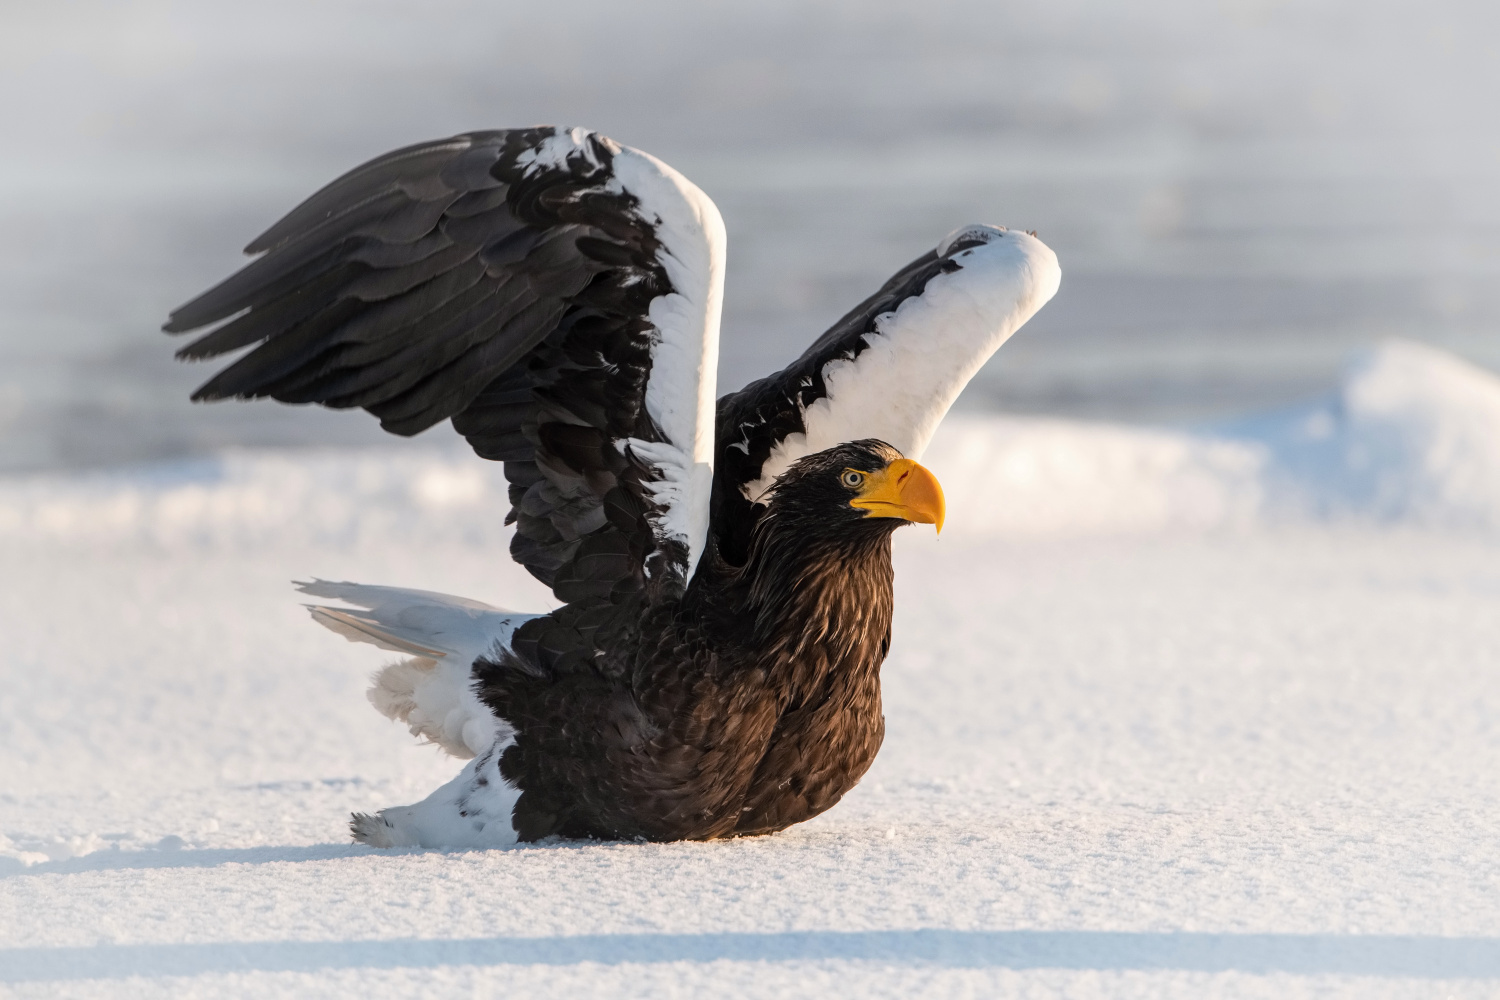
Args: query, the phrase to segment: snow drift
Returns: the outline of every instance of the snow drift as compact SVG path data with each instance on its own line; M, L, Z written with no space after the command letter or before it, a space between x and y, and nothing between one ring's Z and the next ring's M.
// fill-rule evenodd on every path
M1500 378L1436 348L1394 340L1354 358L1334 392L1299 407L1189 432L1022 418L950 419L924 461L938 473L951 500L950 525L974 533L1050 533L1198 529L1270 520L1335 519L1415 523L1431 526L1500 527Z
M1500 528L1500 379L1438 349L1392 341L1353 361L1334 393L1299 408L1192 431L1016 417L950 417L923 459L946 485L952 536L1110 533L1236 527L1265 521L1346 519L1444 526ZM465 449L417 445L369 451L234 451L212 458L84 475L29 476L0 483L0 542L155 545L354 544L366 539L503 545L506 484L499 465L477 461Z

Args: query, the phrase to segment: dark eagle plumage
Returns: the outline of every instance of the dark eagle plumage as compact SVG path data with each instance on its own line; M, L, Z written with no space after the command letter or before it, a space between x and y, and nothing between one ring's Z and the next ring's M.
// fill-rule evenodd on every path
M252 348L198 389L194 399L257 398L368 409L391 432L411 436L447 418L483 458L503 462L510 489L511 554L564 603L553 613L527 616L440 594L318 581L301 588L347 606L313 606L314 617L348 637L412 655L380 673L371 695L378 708L472 762L424 803L354 818L355 837L373 845L489 846L548 837L699 839L773 832L829 809L867 770L883 739L879 670L889 648L893 597L891 533L909 521L942 522L942 491L915 460L968 377L1057 290L1056 257L1033 236L990 226L965 226L899 272L781 372L713 400L724 261L723 225L707 196L658 160L585 130L544 128L473 133L395 151L354 170L314 195L247 247L258 259L174 313L165 328L174 334L218 324L178 353L191 360Z

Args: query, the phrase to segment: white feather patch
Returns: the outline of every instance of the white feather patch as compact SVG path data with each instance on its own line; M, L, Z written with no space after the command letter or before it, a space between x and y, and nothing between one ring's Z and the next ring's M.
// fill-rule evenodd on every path
M660 338L653 352L645 407L667 441L654 443L632 440L622 443L660 470L661 479L650 487L664 509L655 526L660 535L680 540L689 550L687 576L690 580L706 541L712 485L718 345L727 239L717 206L698 188L669 166L646 153L625 146L614 160L614 184L638 197L642 213L654 224L663 249L659 258L675 291L652 301L648 315Z
M412 733L461 758L470 758L512 732L509 726L492 713L474 691L472 664L482 656L494 656L498 648L506 648L517 627L534 616L514 613L473 600L426 591L320 580L297 585L304 594L344 601L368 610L308 606L315 620L351 641L369 643L381 648L416 654L416 658L390 665L376 675L367 696L380 713L408 725Z
M380 848L410 847L487 849L513 847L518 840L511 818L521 792L499 773L499 760L511 737L504 736L468 762L460 774L417 804L385 809L374 815L354 814L350 828L356 841Z
M804 433L791 434L777 444L762 467L760 478L744 487L745 496L756 501L796 460L848 441L870 438L883 439L909 458L919 460L935 430L961 391L988 358L1056 293L1062 275L1054 252L1034 236L992 227L962 227L943 241L950 247L958 236L984 235L990 242L954 254L959 270L931 278L921 295L904 300L895 311L879 316L863 350L856 358L835 360L822 369L827 394L803 410Z
M558 130L554 135L543 140L534 147L523 151L515 162L529 174L544 169L566 169L568 158L581 154L591 166L597 168L600 164L588 140L591 133L584 128L572 127Z
M468 668L424 658L412 658L388 665L374 676L366 697L380 713L393 720L406 724L413 736L439 746L451 755L463 759L470 758L493 744L497 737L514 735L512 729L487 710L472 693L472 678Z

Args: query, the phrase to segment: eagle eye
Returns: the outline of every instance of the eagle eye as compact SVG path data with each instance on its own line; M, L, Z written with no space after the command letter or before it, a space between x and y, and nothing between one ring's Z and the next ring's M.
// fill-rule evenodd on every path
M866 473L851 469L846 469L842 474L839 481L845 486L851 489L859 488L864 482L866 477Z

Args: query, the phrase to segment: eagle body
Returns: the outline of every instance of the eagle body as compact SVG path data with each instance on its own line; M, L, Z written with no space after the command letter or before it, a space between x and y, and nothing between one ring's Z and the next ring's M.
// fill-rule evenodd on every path
M796 483L786 485L756 526L747 560L737 567L714 555L682 598L653 609L616 669L579 671L561 680L498 663L482 662L477 670L481 697L516 728L516 739L500 759L500 774L524 790L514 810L515 827L522 841L553 835L675 840L769 833L809 818L836 804L867 770L884 738L878 670L889 648L893 607L892 531L903 522L886 517L830 521L812 503L796 506ZM849 462L892 451L875 441L838 451ZM824 458L795 471L805 477L828 462Z
M1056 256L1032 235L987 225L961 227L901 270L781 371L714 400L725 253L723 224L709 198L661 161L583 129L537 128L464 134L382 155L327 185L246 248L256 260L172 314L169 333L213 327L178 353L190 360L251 348L197 390L194 399L255 398L368 409L388 431L411 436L447 418L482 458L502 462L510 488L511 554L562 602L555 611L528 615L434 592L321 581L299 584L305 594L342 603L310 605L314 619L348 638L409 655L379 672L369 696L379 710L470 763L422 803L353 817L355 839L378 846L491 847L551 837L680 840L772 833L828 810L866 773L884 738L879 670L892 642L892 532L908 522L942 524L944 500L936 479L916 461L957 394L988 357L1058 289Z

